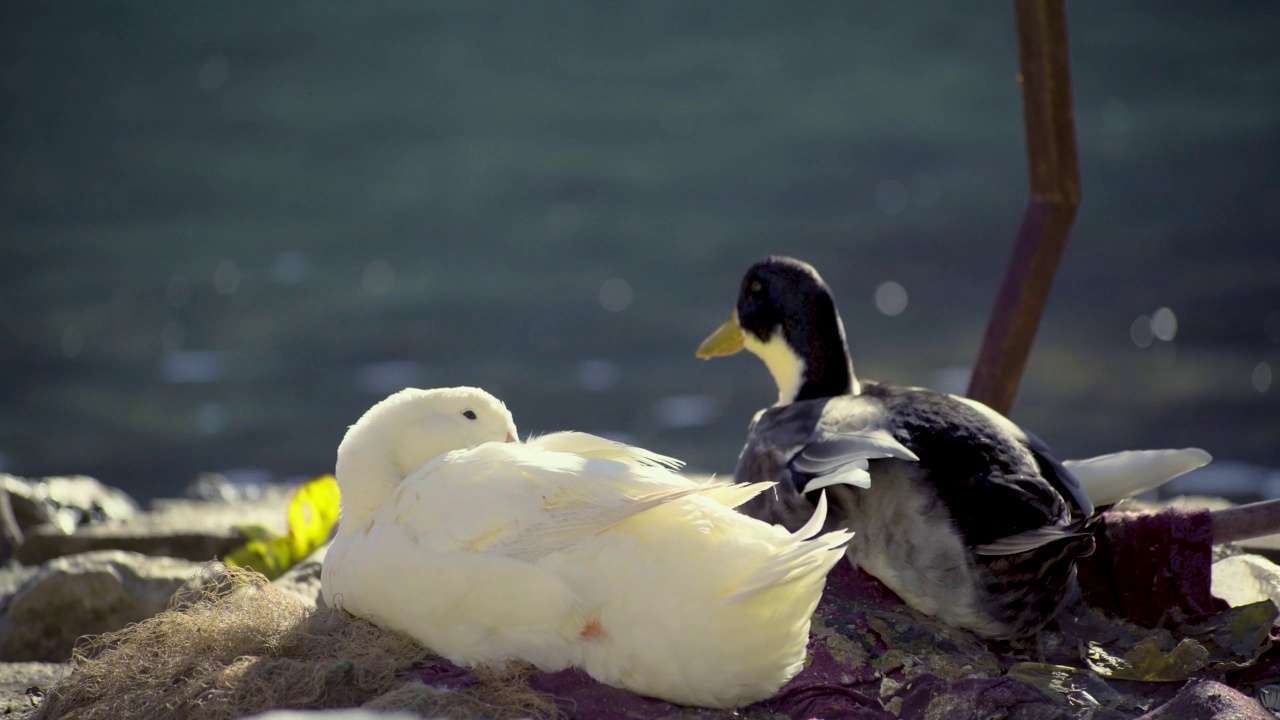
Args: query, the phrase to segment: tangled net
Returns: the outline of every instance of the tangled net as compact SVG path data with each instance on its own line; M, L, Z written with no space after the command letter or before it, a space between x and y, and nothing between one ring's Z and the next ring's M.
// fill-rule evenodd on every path
M461 690L439 689L404 677L405 672L433 655L404 634L387 631L335 608L309 608L297 597L270 584L260 573L210 562L176 594L165 613L115 632L82 639L73 656L73 672L50 689L30 720L160 718L203 720L230 720L276 708L332 708L361 706L454 718L556 717L559 713L550 698L527 687L521 669L479 669L477 685Z

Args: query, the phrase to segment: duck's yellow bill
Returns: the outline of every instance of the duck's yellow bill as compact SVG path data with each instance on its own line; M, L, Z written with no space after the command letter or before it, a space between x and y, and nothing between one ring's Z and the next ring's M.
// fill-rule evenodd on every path
M744 349L744 339L735 309L728 320L702 342L696 352L696 358L705 359L736 354Z

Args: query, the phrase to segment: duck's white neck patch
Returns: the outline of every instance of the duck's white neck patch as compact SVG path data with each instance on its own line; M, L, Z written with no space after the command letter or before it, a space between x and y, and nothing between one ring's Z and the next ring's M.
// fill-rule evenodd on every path
M762 342L749 332L744 333L744 347L763 361L775 380L779 395L776 407L793 403L802 386L807 363L784 341L782 327L776 327L767 341Z

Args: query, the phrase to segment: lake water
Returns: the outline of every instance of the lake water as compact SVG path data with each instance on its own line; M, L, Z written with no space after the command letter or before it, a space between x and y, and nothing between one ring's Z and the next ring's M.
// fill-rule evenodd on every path
M842 2L551 4L482 2L62 3L17 0L0 29L0 183L0 466L15 474L89 473L144 498L175 493L205 470L290 479L329 471L343 430L380 397L402 386L483 385L507 401L522 432L572 428L628 438L712 472L730 473L750 415L775 396L766 371L751 357L697 362L693 348L729 314L742 270L764 253L791 254L816 264L835 291L861 376L961 391L1026 203L1026 167L1011 4L905 2L873 8ZM1280 3L1072 3L1070 30L1084 200L1013 415L1070 458L1135 447L1202 446L1222 459L1280 467Z

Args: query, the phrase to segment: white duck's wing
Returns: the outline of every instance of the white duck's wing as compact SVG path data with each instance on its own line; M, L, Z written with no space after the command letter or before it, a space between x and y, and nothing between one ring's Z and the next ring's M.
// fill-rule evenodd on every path
M525 657L544 669L557 669L569 662L569 648L585 623L579 597L558 575L536 563L548 554L585 542L626 519L669 502L712 489L662 469L544 450L515 443L489 443L438 457L408 476L371 520L340 533L323 576L327 595L340 603L344 592L352 594L346 608L375 622L403 630L455 662L472 663L498 659L505 653Z
M494 550L510 557L533 562L553 553L578 545L628 519L656 507L702 492L699 487L675 487L635 496L628 494L612 483L603 483L599 486L563 493L547 502L540 520L521 528L496 545Z
M571 453L586 458L612 460L634 464L678 469L684 465L682 461L641 448L582 432L567 431L547 434L529 439L525 446L546 451Z
M418 543L437 549L492 553L531 562L584 541L639 513L693 495L705 494L724 503L743 502L768 487L740 488L717 483L699 483L661 468L547 450L534 444L491 443L452 453L423 466L404 481L382 512L395 522L412 529Z
M685 465L682 461L644 449L581 432L566 431L548 434L533 438L525 443L526 447L547 451L568 453L589 459L612 460L638 466L661 467L676 470ZM737 484L732 482L711 481L700 483L703 488L699 494L714 500L730 508L736 508L773 486L773 482L761 482L749 484ZM660 485L675 483L674 476L660 475ZM650 477L632 477L631 483L641 483L652 482ZM681 477L679 481L691 483L696 481Z

